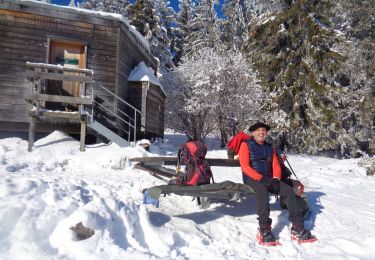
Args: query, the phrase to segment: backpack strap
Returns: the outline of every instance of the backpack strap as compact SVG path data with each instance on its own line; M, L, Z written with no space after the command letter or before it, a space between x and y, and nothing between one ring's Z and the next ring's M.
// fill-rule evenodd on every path
M181 148L178 150L177 157L176 172L178 174L180 170L182 157L182 153Z
M211 175L212 183L215 183L214 178L212 172Z
M215 183L212 172L211 171L210 167L206 159L201 159L205 162L206 166L211 173L211 176L210 176L212 180L212 183ZM194 156L194 160L196 169L198 169L203 176L203 172L201 168L199 167L196 156Z

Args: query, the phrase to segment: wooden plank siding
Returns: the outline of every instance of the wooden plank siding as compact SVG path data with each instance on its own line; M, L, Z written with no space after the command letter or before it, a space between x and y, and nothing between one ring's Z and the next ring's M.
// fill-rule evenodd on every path
M159 86L154 85L151 83L148 89L147 97L146 102L146 132L152 133L162 137L164 136L164 114L165 106L164 108L165 100L166 96L161 90Z
M128 101L128 102L139 110L141 110L141 105L134 101L129 94L128 77L131 71L142 61L143 61L155 70L156 70L157 66L156 60L152 58L143 48L139 48L139 45L126 27L121 23L118 45L118 64L117 75L118 89L116 94L121 98ZM130 117L134 118L134 114L133 110L126 106L121 102L118 103L118 108L127 113ZM121 127L127 131L129 131L128 125L119 119L117 123ZM141 131L137 135L141 135L141 132L145 130L137 127ZM137 118L138 125L139 125L141 118ZM137 101L140 102L141 100Z
M164 121L165 99L166 97L164 93L160 88L160 87L148 82L131 82L129 85L129 99L132 104L138 109L142 111L142 118L138 123L138 127L140 127L141 131L139 135L146 138L153 136L164 137Z
M89 15L57 7L58 11L50 8L44 8L39 5L34 6L27 3L23 4L0 1L0 49L0 78L1 100L4 101L1 107L0 121L28 122L25 100L23 98L29 83L26 79L26 61L45 63L47 59L48 38L57 39L64 39L83 42L87 44L87 68L95 70L93 78L96 82L106 82L102 85L114 92L116 88L115 82L117 34L121 21L98 17L94 18Z
M141 104L144 99L145 98L142 98L143 93L145 94L144 88L145 89L146 88L148 83L146 82L129 82L128 91L128 97L129 103L142 112L142 115L146 114L145 113L145 104ZM137 117L137 128L141 130L141 132L145 132L145 124L146 126L145 118L143 115L140 121Z
M116 108L126 112L133 118L134 112L129 113L129 108L116 100L110 94L96 86L99 84L117 95L145 113L142 118L137 118L138 125L143 127L137 135L141 135L151 129L150 133L154 133L158 136L163 136L164 119L164 104L165 96L157 91L150 90L149 95L150 99L146 101L145 83L139 83L138 88L130 90L128 84L128 77L131 71L142 61L156 71L157 63L124 21L117 16L104 16L92 11L78 11L73 8L48 5L35 2L29 2L9 0L0 0L0 103L0 131L7 122L12 122L12 128L16 128L19 122L19 130L27 130L27 124L28 120L24 96L31 83L26 76L26 62L48 63L49 40L63 40L82 43L87 45L86 68L94 71L93 78L94 84L87 84L87 95L91 94L91 86L95 88L95 93L110 102L104 107L117 114ZM108 127L128 130L128 125L108 114L107 115L111 122L104 122ZM45 126L46 131L50 130L50 127ZM150 110L146 109L150 105ZM39 132L42 127L38 127Z

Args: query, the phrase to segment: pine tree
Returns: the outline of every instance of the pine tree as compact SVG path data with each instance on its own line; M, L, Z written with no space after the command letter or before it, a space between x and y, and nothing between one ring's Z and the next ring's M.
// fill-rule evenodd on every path
M346 109L342 116L343 127L347 134L339 136L343 152L347 151L352 154L356 154L358 145L361 151L368 151L375 148L375 142L371 128L375 126L375 92L374 88L375 82L375 63L373 62L375 58L375 6L373 1L361 1L347 0L349 1L338 0L332 7L328 14L334 27L339 33L344 35L347 40L338 42L335 47L338 52L342 53L345 59L339 71L335 76L335 82L346 89L349 94L348 98L344 99L340 105Z
M310 143L306 145L305 140L313 140L314 138L306 139L309 131L306 129L315 127L316 122L312 122L311 117L318 117L323 114L327 115L326 119L320 118L320 125L327 125L332 117L332 110L327 105L325 112L317 110L318 102L314 97L320 94L315 92L326 92L326 87L318 82L316 68L320 69L319 60L314 59L322 54L321 49L322 39L330 39L331 35L324 31L320 32L315 23L315 19L310 17L308 13L303 11L303 6L297 5L287 13L283 13L276 16L272 13L252 18L252 29L247 48L249 55L256 66L260 75L263 85L268 97L265 101L265 107L268 112L263 116L266 122L273 122L278 119L278 124L274 125L276 130L288 129L293 128L293 132L289 134L289 140L294 144L294 148L308 153L308 149L316 149L316 145ZM308 38L304 37L313 28L317 29L319 36L310 34ZM314 108L309 106L308 103L315 103ZM304 58L307 53L311 53L308 58ZM311 44L314 35L315 44ZM316 136L317 132L309 134ZM307 118L310 113L315 113Z
M158 58L161 72L168 71L173 66L172 57L170 50L170 46L171 42L170 38L172 25L175 17L174 10L168 6L165 0L158 1L150 0L137 0L135 3L130 5L128 9L129 11L129 17L130 23L136 27L149 41L151 45L151 54Z
M126 17L127 15L127 8L129 4L129 0L86 0L78 5L81 8L99 11L121 14Z
M155 22L156 24L155 13L155 5L154 1L148 0L138 0L133 4L129 5L128 9L129 15L129 20L132 25L134 25L139 32L148 39L151 40L152 37L151 28L156 27Z
M156 6L157 14L160 28L155 35L158 40L157 53L157 57L161 60L162 67L166 71L168 71L174 67L174 64L172 58L171 48L171 44L174 33L174 27L176 23L176 18L177 14L172 7L168 6L168 2L165 0L158 0Z
M276 130L289 129L288 138L295 151L313 153L347 154L356 155L358 150L367 151L374 141L371 135L371 122L374 115L374 95L370 88L374 82L374 63L365 60L374 56L374 44L366 40L354 41L347 41L345 34L335 31L335 26L330 19L335 16L331 13L334 5L332 1L292 1L289 9L257 18L253 18L251 36L247 45L247 53L258 70L264 90L269 94L264 107L269 112L265 114L265 120L273 122Z
M238 1L226 0L223 6L223 12L226 18L223 22L222 36L222 40L227 47L226 48L242 49L243 46L246 40L247 32L246 34L247 28L244 15L245 10L243 10L244 6Z
M173 36L172 49L174 53L173 61L176 66L180 63L181 59L186 53L185 47L187 43L188 36L192 33L192 28L188 25L190 25L194 17L194 6L192 0L180 0L179 7L180 10L177 17L177 21Z
M292 1L295 1L293 0L245 0L247 3L247 16L249 21L254 17L258 17L263 15L265 14L269 14L273 13L274 14L279 11L285 8L289 8Z
M185 50L186 55L192 55L196 52L205 48L213 48L220 49L220 31L219 27L220 25L219 20L216 13L215 8L218 2L217 0L201 0L198 4L194 9L194 17L190 24L187 25L189 33L187 36L185 43L183 47Z

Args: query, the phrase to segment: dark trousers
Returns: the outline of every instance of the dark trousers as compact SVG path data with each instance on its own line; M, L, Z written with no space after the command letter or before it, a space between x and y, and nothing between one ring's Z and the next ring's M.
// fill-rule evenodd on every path
M270 215L269 194L270 193L269 188L264 184L251 178L246 178L246 183L255 191L256 195L256 205L257 211L259 218L258 218L260 227L265 226L269 223L268 220ZM296 196L292 187L283 182L280 182L280 190L279 195L284 198L286 203L293 226L303 227L303 217L298 209L298 206Z

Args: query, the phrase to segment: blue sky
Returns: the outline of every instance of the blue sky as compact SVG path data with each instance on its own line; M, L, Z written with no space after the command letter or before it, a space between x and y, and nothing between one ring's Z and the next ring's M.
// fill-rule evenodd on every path
M63 5L68 5L70 2L70 0L52 0L53 5L54 4ZM178 5L179 1L177 0L170 0L170 4L177 12L178 10ZM224 0L220 0L220 6L218 6L216 9L217 12L219 17L223 17L220 7L223 4ZM85 0L75 0L76 4L78 2L82 2Z

